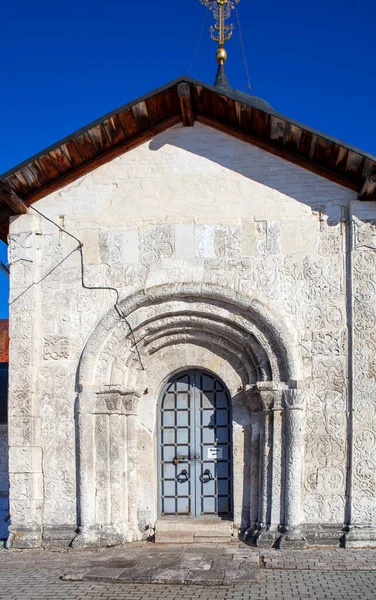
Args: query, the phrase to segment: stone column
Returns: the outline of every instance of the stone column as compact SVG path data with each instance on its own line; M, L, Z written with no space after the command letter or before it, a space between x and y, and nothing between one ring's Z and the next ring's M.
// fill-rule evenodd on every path
M301 521L302 499L302 470L304 455L304 409L301 390L295 389L287 389L284 394L286 413L286 464L285 487L285 532L281 539L281 547L301 548L307 546L307 542L300 530Z
M250 462L250 526L246 533L247 537L252 538L256 530L257 532L258 512L258 499L259 481L260 459L260 439L262 412L255 410L251 412L251 442L250 455L251 453Z
M270 547L274 542L276 538L276 531L269 533L270 518L273 492L270 488L271 478L271 469L274 452L273 441L273 416L272 409L277 398L281 395L274 383L270 382L259 382L248 391L247 403L252 413L253 432L252 437L254 443L254 426L257 426L258 440L258 482L255 476L255 468L252 479L251 485L256 486L258 491L257 518L255 523L254 506L250 505L253 510L251 516L251 526L246 535L247 539L251 539L260 546ZM252 447L253 454L257 449L253 442ZM254 461L252 456L252 465L254 465Z
M128 468L128 473L127 477L128 483L128 519L129 533L130 535L135 534L138 528L137 509L137 442L136 415L132 412L128 412L126 420L127 420L127 446ZM128 410L132 411L131 406Z
M258 521L258 527L259 531L265 530L268 519L268 502L269 488L268 483L270 467L271 439L270 441L271 425L271 412L270 407L266 406L263 401L264 406L262 413L262 426L260 440L260 462L259 485Z
M282 491L283 479L282 460L284 444L283 427L283 419L282 390L275 394L272 411L273 415L273 441L272 464L272 487L271 508L270 529L274 531L277 538L278 535L278 529L280 525L284 507L284 501Z
M93 387L80 394L79 432L80 462L80 472L79 481L81 522L80 533L74 543L75 548L91 545L109 545L120 544L135 539L137 528L137 478L136 457L137 449L136 426L136 413L140 395L136 390L113 385ZM109 466L109 472L104 474L103 467L105 461ZM97 427L101 434L100 445L96 437Z
M281 483L274 489L272 485L274 480L281 476L280 470L275 473L275 477L273 479L273 468L276 462L274 427L274 418L273 407L281 404L280 400L281 394L273 382L262 382L257 384L259 392L263 413L263 427L262 444L260 450L260 478L259 501L258 530L255 540L259 547L269 547L273 545L278 535L277 527L271 528L272 507L278 500L278 493ZM280 448L276 454L280 453Z

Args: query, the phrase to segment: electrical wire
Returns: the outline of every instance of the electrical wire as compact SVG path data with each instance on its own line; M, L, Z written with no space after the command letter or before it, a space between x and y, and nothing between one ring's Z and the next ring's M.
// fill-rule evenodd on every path
M248 66L243 39L239 16L237 7L235 4L235 9L239 33L239 37L244 66L247 80L247 86L250 94L252 94L252 89L250 81Z
M206 5L206 8L201 28L196 45L188 72L188 76L190 76L193 66L201 41L209 10L209 5Z
M114 307L118 315L127 325L132 336L133 341L142 370L145 370L138 347L133 328L126 317L122 313L119 307L119 292L117 288L110 286L89 286L85 284L84 271L84 266L83 245L82 241L41 212L33 206L25 202L24 202L26 206L34 211L46 220L52 224L59 230L75 240L79 245L73 250L37 282L34 282L10 303L11 305L32 287L41 283L45 279L57 268L73 254L79 250L80 256L81 284L84 289L91 290L113 291L116 295L116 299Z

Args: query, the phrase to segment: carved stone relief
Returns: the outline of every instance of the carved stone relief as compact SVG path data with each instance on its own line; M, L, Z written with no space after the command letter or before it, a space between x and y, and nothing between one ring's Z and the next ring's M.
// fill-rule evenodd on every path
M143 265L148 266L155 262L159 261L161 259L172 258L174 251L174 234L172 226L164 226L162 227L158 227L152 231L140 232L140 260Z
M376 356L375 352L376 332L376 278L375 274L376 260L376 221L363 221L353 220L353 266L352 279L354 300L353 305L354 343L354 383L353 456L352 515L355 524L374 526L376 519L376 437L374 433L376 429L376 402L375 398L376 386Z

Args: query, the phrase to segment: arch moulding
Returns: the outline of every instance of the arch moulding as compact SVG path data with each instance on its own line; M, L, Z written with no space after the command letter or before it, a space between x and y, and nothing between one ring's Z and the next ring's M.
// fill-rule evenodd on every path
M173 372L193 368L207 369L221 377L231 393L233 408L233 430L239 446L234 445L234 455L243 468L235 468L236 488L243 489L234 516L236 526L248 531L260 545L263 539L268 545L275 540L281 525L288 529L292 538L298 530L300 519L300 475L295 472L302 467L297 460L301 445L299 434L303 412L299 403L301 368L294 329L287 324L277 310L262 299L243 295L220 286L200 284L175 284L160 286L138 292L124 299L101 319L85 346L79 365L78 376L77 428L79 455L78 493L80 518L80 534L75 540L76 545L118 544L142 538L145 534L145 523L152 523L155 515L152 508L139 509L139 496L154 472L144 464L155 462L156 409L160 390L164 382ZM293 464L294 472L285 484L283 473L285 465ZM149 448L149 455L141 456L137 448ZM251 457L249 466L244 464L246 454ZM285 407L289 418L281 418ZM285 436L282 430L285 422L287 429Z

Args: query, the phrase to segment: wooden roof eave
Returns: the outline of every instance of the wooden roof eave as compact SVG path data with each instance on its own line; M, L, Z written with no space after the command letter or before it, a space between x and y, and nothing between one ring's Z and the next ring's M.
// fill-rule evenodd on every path
M2 221L2 207L14 214L25 212L24 202L32 203L60 188L180 122L185 126L191 126L197 121L257 146L357 192L360 200L376 200L376 158L339 141L285 117L258 99L236 91L223 91L186 77L182 77L157 90L106 115L0 176L0 237L4 238L4 232L7 228Z

